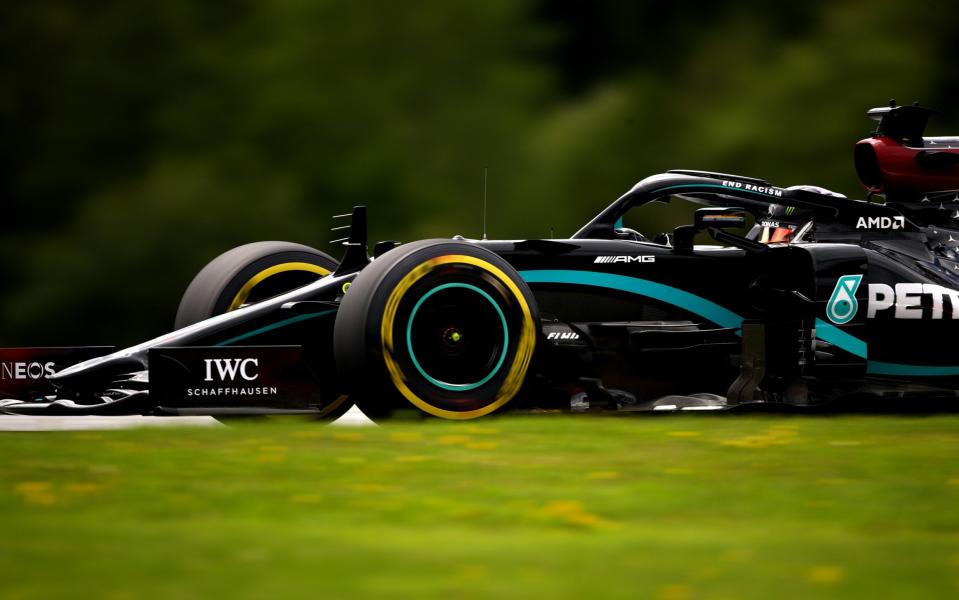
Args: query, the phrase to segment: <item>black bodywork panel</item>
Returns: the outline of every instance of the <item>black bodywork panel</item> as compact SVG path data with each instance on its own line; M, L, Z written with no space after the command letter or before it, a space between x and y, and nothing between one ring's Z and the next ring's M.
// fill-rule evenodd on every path
M468 240L505 258L532 288L543 320L527 398L547 407L569 408L572 397L654 410L662 397L688 397L690 407L710 403L703 398L730 398L726 406L767 402L805 407L852 395L953 397L959 373L959 359L951 347L959 321L959 255L955 254L959 231L925 223L891 206L847 199L804 189L781 189L762 180L708 172L676 171L645 178L570 237L562 240ZM51 378L60 396L79 401L131 380L129 374L153 368L148 357L170 347L297 346L316 379L319 390L302 406L319 409L340 397L331 341L337 307L351 280L367 264L365 235L350 232L347 260L336 273L312 284L124 350L68 368ZM618 226L625 212L653 201L676 196L707 206L740 208L761 219L773 204L804 211L813 223L801 241L769 246L715 228L708 232L724 244L686 248L651 241ZM403 252L403 246L382 245L378 253Z

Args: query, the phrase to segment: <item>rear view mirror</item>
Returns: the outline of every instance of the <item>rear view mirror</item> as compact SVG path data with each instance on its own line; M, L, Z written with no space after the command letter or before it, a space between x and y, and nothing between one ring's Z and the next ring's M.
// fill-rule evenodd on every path
M717 241L747 250L760 252L768 249L763 245L722 230L746 227L745 209L737 207L718 208L710 207L695 210L694 225L684 225L675 228L674 233L673 251L677 253L689 253L693 251L693 241L696 234L706 231Z
M695 210L694 223L695 230L701 231L711 227L723 229L732 228L744 228L746 225L745 209L735 207L729 208L719 208L709 207Z

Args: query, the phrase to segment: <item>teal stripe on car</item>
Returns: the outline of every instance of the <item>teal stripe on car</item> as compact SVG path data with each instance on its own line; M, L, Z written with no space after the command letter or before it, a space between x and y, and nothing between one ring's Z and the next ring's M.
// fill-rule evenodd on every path
M732 311L703 298L667 285L643 279L590 271L566 270L528 270L519 273L527 283L549 283L585 285L617 290L652 298L681 308L723 327L740 328L744 319ZM938 366L914 365L867 360L867 374L885 376L914 377L934 377L959 376L959 366ZM817 317L816 322L817 337L860 358L868 358L868 346L866 342ZM216 346L227 346L276 329L336 312L331 310L295 316L251 331L216 344Z
M744 318L719 305L695 295L664 284L643 279L590 271L566 270L529 270L520 272L521 277L529 284L542 283L583 285L617 290L655 299L678 307L704 318L723 327L740 328ZM933 366L911 365L878 361L867 361L867 373L874 375L925 377L959 376L959 366ZM868 359L868 346L866 342L817 317L816 322L817 337L860 358Z
M530 284L541 283L571 284L598 287L631 293L647 297L673 305L706 319L722 327L740 329L743 320L741 316L709 300L671 286L648 280L620 275L590 271L568 270L529 270L520 272L521 277Z
M861 358L868 358L868 348L866 342L854 336L843 331L837 327L821 319L817 318L815 322L817 339L821 339L854 355Z
M902 365L898 363L891 363L881 362L877 360L871 360L866 368L866 373L873 375L891 375L901 377L950 377L959 375L959 367L939 367L924 365Z
M290 325L337 312L335 308L330 310L299 315L250 331L216 344L217 347L231 345L237 342Z
M944 366L914 365L867 360L867 374L876 375L910 377L930 377L959 376L959 366ZM856 356L863 358L868 358L868 348L866 342L841 330L833 325L821 319L816 319L817 338L822 339Z
M875 375L939 377L946 376L959 376L959 366L938 366L910 365L877 361L869 361L867 368L867 373Z

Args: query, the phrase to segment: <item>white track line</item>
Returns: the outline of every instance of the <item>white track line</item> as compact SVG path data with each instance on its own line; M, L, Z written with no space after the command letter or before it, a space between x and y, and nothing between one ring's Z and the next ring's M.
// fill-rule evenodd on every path
M166 417L132 416L28 416L10 415L12 416L0 416L0 431L59 431L124 429L148 427L190 426L194 427L201 426L207 427L220 425L217 421L209 417Z
M149 427L211 427L222 425L211 417L198 416L180 417L128 416L35 416L5 415L0 417L0 431L63 431L127 429ZM354 407L333 424L340 426L366 426L375 425L358 409Z

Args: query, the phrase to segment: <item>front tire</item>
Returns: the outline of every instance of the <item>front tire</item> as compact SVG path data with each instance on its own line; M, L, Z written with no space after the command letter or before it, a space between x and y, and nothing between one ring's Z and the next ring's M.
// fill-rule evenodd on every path
M303 286L331 273L336 269L337 263L332 257L320 251L304 245L279 241L264 241L239 246L220 255L205 266L194 278L183 295L175 319L175 327L179 329L198 322Z
M539 321L535 300L519 274L503 258L475 244L444 240L427 240L401 246L381 256L358 275L341 303L334 329L334 349L341 379L362 411L373 419L389 416L395 409L412 406L429 415L449 419L474 419L503 409L522 389L535 350Z
M205 266L193 279L182 298L176 315L175 326L179 329L218 315L229 312L309 284L333 272L337 267L337 261L325 253L305 245L280 241L264 241L239 246L220 255ZM333 421L346 413L354 404L349 397L340 395L316 414L316 420Z

